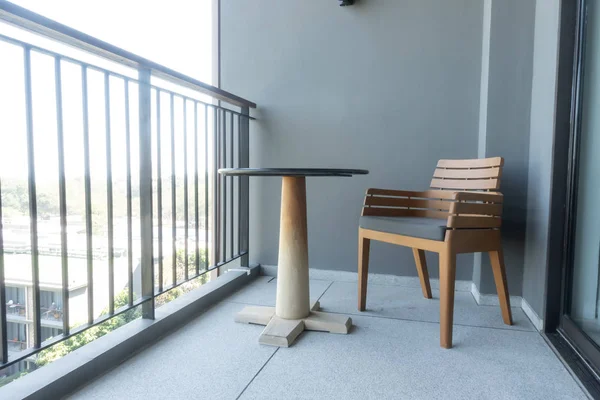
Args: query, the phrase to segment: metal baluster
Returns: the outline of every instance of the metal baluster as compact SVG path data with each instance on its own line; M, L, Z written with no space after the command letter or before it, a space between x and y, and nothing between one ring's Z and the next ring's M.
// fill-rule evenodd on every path
M172 272L173 286L177 285L177 274L176 267L177 261L176 250L177 252L176 243L176 181L175 158L175 137L174 114L174 96L171 92L170 99L171 139L171 209L172 215L171 219L172 227Z
M199 275L200 270L199 249L199 209L198 164L198 104L196 101L194 104L194 199L195 205L194 209L195 215L195 266L196 276Z
M33 327L34 347L38 348L41 344L41 322L39 272L38 238L37 219L37 199L36 188L35 165L34 139L33 126L32 92L31 71L31 49L25 46L24 51L25 90L26 110L27 136L28 170L28 180L29 208L31 223L30 231L33 291Z
M238 237L238 248L237 255L241 254L242 250L241 248L242 228L242 181L241 176L237 176L238 190ZM242 156L241 135L241 115L238 114L238 130L237 134L238 148L238 168L241 167Z
M205 166L205 175L204 179L205 189L205 216L204 220L205 240L204 244L205 254L205 269L208 269L210 262L208 242L208 232L209 224L208 220L209 210L208 182L208 116L208 107L205 103L204 107L204 111L205 127L204 132L205 144L204 148Z
M131 159L131 143L130 120L129 87L129 80L124 80L125 113L126 131L126 152L127 186L126 190L127 214L127 232L128 254L128 300L129 306L133 306L133 243L132 212L132 182Z
M6 306L6 292L4 268L4 253L3 230L2 196L1 181L0 182L0 362L4 363L8 362L8 342L7 329Z
M230 259L233 259L234 255L234 176L229 177L231 191L230 202L230 245L231 255ZM230 159L231 167L234 168L234 144L233 140L234 122L234 114L230 112Z
M187 134L187 101L183 98L183 150L184 172L184 242L184 279L186 282L189 278L189 274L188 270L189 266L188 253L189 229L188 224L189 211L188 209L189 205L188 196L188 157Z
M159 279L158 288L159 293L163 291L163 269L164 265L163 258L163 237L162 214L162 164L161 141L161 119L160 96L160 90L156 90L157 120L157 195L158 233L158 261L159 265L158 278Z
M139 69L139 143L140 197L141 265L142 297L151 299L142 304L142 317L146 319L154 319L154 268L153 245L153 224L152 201L152 154L151 113L151 103L150 70Z
M216 266L220 260L219 259L219 240L220 224L219 209L220 187L219 183L220 181L217 171L219 167L219 141L218 137L219 123L219 111L217 108L213 108L214 113L213 120L213 165L213 175L214 179L213 188L213 233L212 231L213 238L212 242L213 248L214 265Z
M69 335L70 328L69 325L69 280L68 267L67 224L66 187L64 155L64 135L63 124L62 101L62 85L61 62L59 57L55 57L55 82L56 104L58 156L59 182L59 202L61 235L61 256L62 278L62 303L63 335Z
M227 197L227 177L220 175L220 178L222 182L223 192L223 201L219 205L222 212L222 222L223 226L222 233L222 260L220 261L225 261L227 258L227 203L228 205ZM222 113L223 118L222 122L221 139L222 152L223 156L221 166L223 168L227 168L227 114L224 109Z
M114 230L113 217L114 213L113 208L112 156L111 130L110 99L110 82L108 73L105 73L104 78L105 112L106 146L107 200L107 223L108 245L108 279L109 315L114 314Z
M245 214L239 219L243 222L242 229L242 251L246 253L241 259L241 266L248 266L249 264L248 246L249 240L249 177L245 177L242 177L242 189L244 204L242 210ZM241 112L244 117L242 117L242 125L240 128L240 142L242 158L240 161L240 167L245 168L249 167L249 107L242 107Z
M82 92L83 114L84 169L85 210L86 216L86 245L87 267L87 279L88 323L92 325L94 318L94 302L93 293L94 289L93 280L93 253L92 230L92 210L91 189L90 166L89 120L88 96L87 73L87 67L82 65Z

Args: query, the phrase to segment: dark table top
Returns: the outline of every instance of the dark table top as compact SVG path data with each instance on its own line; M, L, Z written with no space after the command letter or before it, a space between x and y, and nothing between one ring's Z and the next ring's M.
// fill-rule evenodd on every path
M221 174L229 176L280 176L313 177L326 177L330 176L343 177L348 177L359 174L368 174L369 170L353 169L342 169L320 168L224 168L217 171Z

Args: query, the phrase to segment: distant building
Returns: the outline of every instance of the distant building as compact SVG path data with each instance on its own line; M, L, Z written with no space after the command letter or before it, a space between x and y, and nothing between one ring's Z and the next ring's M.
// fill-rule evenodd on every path
M9 354L27 349L33 346L33 286L31 277L30 254L5 254L6 307L8 348ZM62 333L63 323L63 311L61 257L40 256L40 293L41 331L42 341L46 340ZM81 265L74 265L69 268L70 274L68 292L69 290L70 321L76 321L85 320L87 313L85 306L86 302L87 283L84 275L76 271ZM12 374L23 368L23 366L16 365L7 373ZM30 363L34 360L27 360L26 364Z
M33 323L33 290L31 261L30 220L27 216L4 220L3 233L6 294L7 331L9 355L34 346ZM43 342L63 332L62 266L60 224L55 217L38 222L38 241L41 320L41 338ZM80 217L68 217L68 241L67 252L68 258L69 326L75 326L88 321L87 242L85 226ZM94 272L94 319L108 306L108 249L107 236L92 235ZM114 268L113 272L115 295L126 288L128 282L127 219L116 218L114 233ZM135 217L132 222L133 288L134 295L141 293L140 242L139 220ZM163 225L163 255L165 262L165 276L171 278L172 264L172 226ZM2 370L2 375L11 375L25 369L35 369L35 357ZM185 227L182 221L176 225L176 245L180 250L184 248ZM189 251L192 255L195 247L195 227L188 228ZM154 226L155 261L158 265L158 228ZM199 247L205 249L206 230L199 229ZM158 275L155 283L158 287ZM155 266L156 275L159 269Z

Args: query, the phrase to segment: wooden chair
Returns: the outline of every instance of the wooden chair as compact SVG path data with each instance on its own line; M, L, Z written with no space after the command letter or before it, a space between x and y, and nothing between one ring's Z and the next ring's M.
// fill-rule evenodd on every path
M367 189L359 225L358 276L358 309L364 312L366 304L370 241L375 240L412 248L423 294L427 298L432 298L424 250L439 253L440 297L440 345L445 348L452 348L452 333L455 281L456 255L460 253L488 252L490 258L504 323L512 326L512 319L501 242L501 221L503 197L498 191L503 163L502 157L462 160L439 160L431 184L431 190L421 192L379 189Z

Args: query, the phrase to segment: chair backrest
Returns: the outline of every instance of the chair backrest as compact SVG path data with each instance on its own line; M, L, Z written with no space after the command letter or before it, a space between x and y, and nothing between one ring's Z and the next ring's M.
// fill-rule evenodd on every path
M448 228L500 228L501 222L503 195L498 192L503 162L502 157L483 159L459 160L439 160L431 184L431 190L418 192L412 191L369 188L366 193L361 216L400 217L422 217L444 219L448 219Z
M431 189L445 189L467 191L497 191L500 187L500 181L502 169L504 162L503 157L491 157L493 158L454 160L439 160L430 185Z

